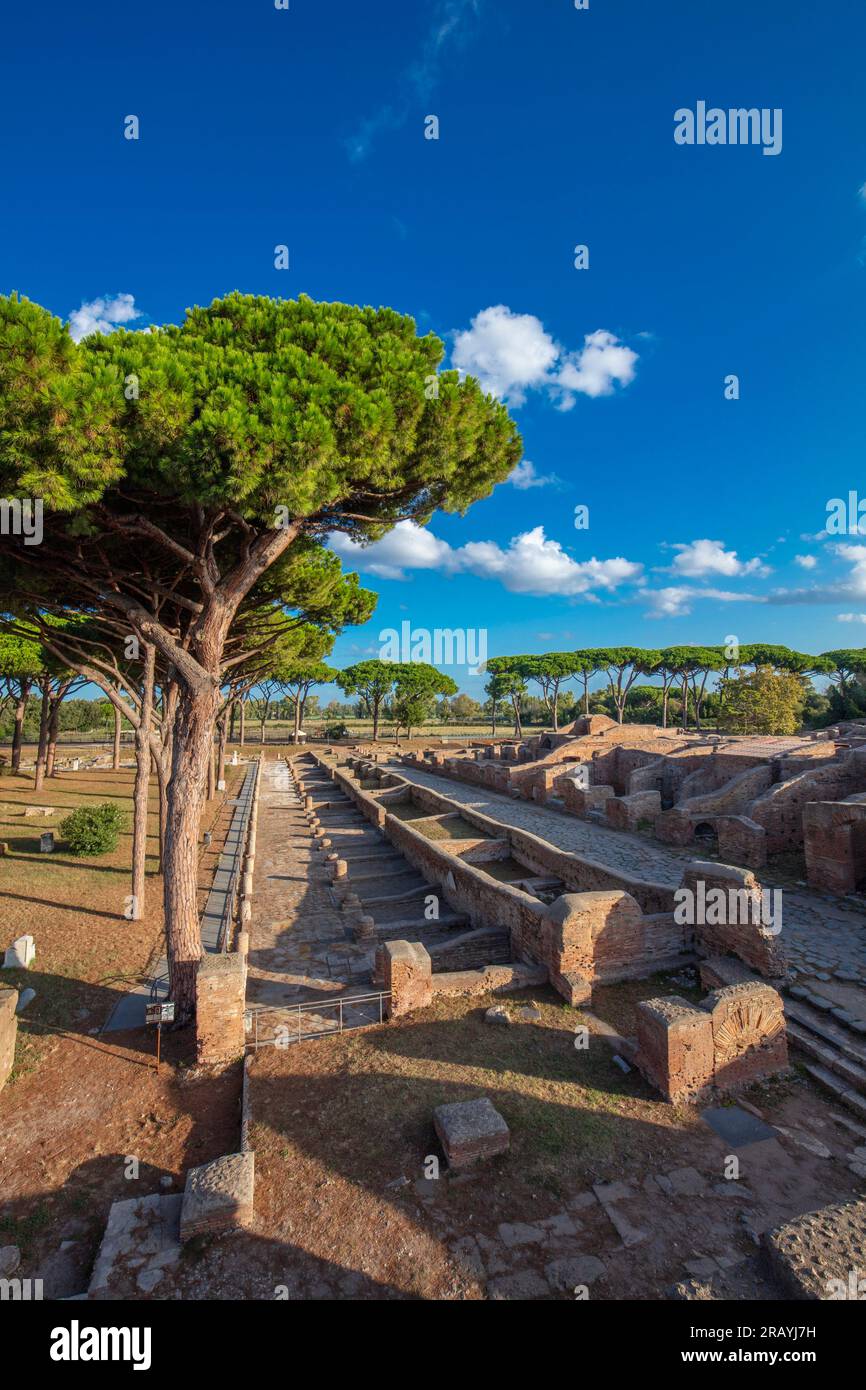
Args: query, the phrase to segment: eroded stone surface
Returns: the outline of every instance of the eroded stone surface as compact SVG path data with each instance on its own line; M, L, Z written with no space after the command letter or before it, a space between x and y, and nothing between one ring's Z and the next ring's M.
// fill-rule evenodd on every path
M805 1299L830 1300L861 1297L856 1288L858 1281L866 1278L866 1200L862 1199L828 1206L785 1223L763 1234L763 1245L773 1272L794 1297ZM851 1293L852 1275L855 1291Z
M253 1212L254 1182L254 1155L251 1150L243 1153L223 1156L209 1163L190 1170L187 1175L180 1220L180 1239L185 1241L199 1234L219 1232L250 1224Z
M507 1150L510 1144L510 1133L506 1123L486 1096L475 1100L440 1105L434 1112L434 1125L450 1167L459 1168Z

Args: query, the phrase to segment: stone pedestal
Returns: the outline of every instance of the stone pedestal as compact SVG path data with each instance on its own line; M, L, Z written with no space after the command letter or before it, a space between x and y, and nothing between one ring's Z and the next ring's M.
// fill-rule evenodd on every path
M434 1126L450 1169L461 1169L508 1150L510 1143L510 1132L505 1121L486 1096L475 1100L441 1105L434 1110Z
M254 1189L254 1154L251 1150L243 1153L223 1156L209 1163L190 1170L187 1174L180 1219L180 1240L184 1242L198 1235L213 1234L251 1225L253 1215Z

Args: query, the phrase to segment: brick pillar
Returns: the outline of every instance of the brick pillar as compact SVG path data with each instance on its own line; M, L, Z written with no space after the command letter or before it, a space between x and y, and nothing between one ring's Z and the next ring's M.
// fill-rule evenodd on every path
M389 941L379 946L376 959L376 974L383 990L391 992L391 998L385 1002L385 1011L388 1017L399 1016L428 1006L432 1000L432 967L429 954L422 944L403 941Z
M208 953L200 960L197 977L196 996L196 1038L198 1063L206 1065L221 1064L235 1060L243 1054L245 1043L244 1019L246 975L246 955L235 952L223 954Z
M671 1102L688 1102L700 1097L711 1087L714 1079L714 1055L713 1024L712 1015L677 996L640 1001L637 1011L637 1046L636 1063L645 1076Z

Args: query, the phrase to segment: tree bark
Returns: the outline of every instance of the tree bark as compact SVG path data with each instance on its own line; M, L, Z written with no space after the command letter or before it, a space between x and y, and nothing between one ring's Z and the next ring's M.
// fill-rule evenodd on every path
M244 748L245 740L245 714L246 700L242 697L240 701L239 745Z
M122 717L118 709L113 706L114 722L113 753L112 758L112 770L116 771L120 769L120 757L121 739Z
M50 712L48 726L48 738L46 758L46 777L55 777L56 750L59 732L59 725L60 707L73 681L69 680L60 684L50 701Z
M19 772L22 752L24 722L26 715L27 704L31 687L31 681L22 679L19 683L19 687L15 705L14 726L11 753L11 771Z
M228 736L228 712L226 709L218 722L218 749L217 772L217 787L225 781L226 755Z
M213 735L214 731L212 726L208 750L208 767L207 798L209 801L214 799L216 792L216 773L215 766L216 756Z
M164 893L171 994L176 1007L176 1022L181 1025L190 1021L195 1011L196 972L201 953L200 933L197 906L198 838L201 813L204 801L213 742L213 727L219 699L218 685L215 680L210 689L205 685L179 687L173 737L171 780L169 784L164 863Z
M45 777L50 703L49 682L46 677L41 688L41 701L39 738L34 779L34 790L38 791L42 789Z
M298 692L295 699L293 742L296 746L300 741L301 713L301 707L300 692Z
M230 711L230 716L228 738L233 743L235 734L235 724L237 709L237 701L235 700L231 702Z
M156 652L152 644L144 644L142 684L142 699L135 736L136 771L133 795L132 898L128 920L141 920L145 913L146 865L148 822L148 806L151 756L151 730Z

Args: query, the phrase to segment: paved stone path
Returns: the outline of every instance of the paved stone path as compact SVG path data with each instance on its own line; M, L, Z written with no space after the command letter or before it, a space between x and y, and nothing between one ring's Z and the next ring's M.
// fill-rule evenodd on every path
M394 762L393 770L410 782L442 792L455 801L479 811L505 825L536 834L561 849L598 861L623 873L674 886L680 884L686 862L701 857L698 847L679 848L667 846L628 832L614 830L538 803L532 803ZM860 1018L866 1019L866 916L861 903L783 883L782 933L793 976L808 987L809 991ZM779 883L769 872L758 875L766 888Z
M345 918L333 896L323 854L315 846L293 780L284 761L266 762L262 768L248 968L247 1001L255 1006L294 1005L331 994L338 995L354 985L353 993L369 992L374 951L354 943Z

